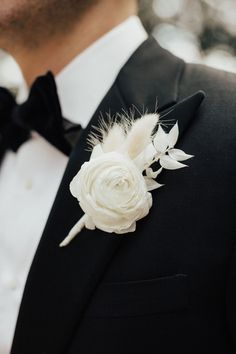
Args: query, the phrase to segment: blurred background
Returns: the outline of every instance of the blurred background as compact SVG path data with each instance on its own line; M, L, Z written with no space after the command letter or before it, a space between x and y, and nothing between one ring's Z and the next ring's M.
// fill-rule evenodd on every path
M224 70L236 72L236 0L140 0L140 13L146 29L154 35L162 47L166 48L176 55L188 62L194 62L201 63Z
M229 71L236 72L236 0L140 0L140 16L148 32L153 34L160 44L162 46L183 59L188 62L202 63L217 68ZM5 86L14 90L18 87L22 80L21 74L14 60L0 50L0 86Z

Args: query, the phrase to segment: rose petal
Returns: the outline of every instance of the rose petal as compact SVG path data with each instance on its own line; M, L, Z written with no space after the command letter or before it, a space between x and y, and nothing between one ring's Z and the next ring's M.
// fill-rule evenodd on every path
M90 230L94 230L96 228L94 223L91 217L87 216L87 218L85 220L85 227Z
M70 183L69 188L72 195L73 195L76 199L78 195L77 188L77 174L72 180Z
M120 234L128 233L133 232L136 230L136 222L132 223L130 227L126 229L120 230L116 230L115 233Z

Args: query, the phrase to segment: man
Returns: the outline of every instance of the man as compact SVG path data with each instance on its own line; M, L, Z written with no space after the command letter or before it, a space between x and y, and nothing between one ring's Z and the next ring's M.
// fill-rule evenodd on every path
M27 102L17 105L5 89L0 92L3 148L0 176L1 254L1 279L0 348L1 354L9 353L13 336L11 354L91 354L188 353L227 354L236 353L236 291L235 208L236 198L234 184L236 176L235 159L236 144L235 111L236 76L196 65L186 64L161 48L152 37L148 37L136 15L137 5L136 0L92 0L84 2L79 0L3 0L0 9L0 46L12 54L20 65L28 87L32 87ZM173 124L178 120L181 135L177 146L194 156L187 169L163 173L159 181L166 186L153 192L153 205L148 216L139 221L135 232L122 235L85 229L66 247L60 249L59 244L82 214L79 204L69 191L70 182L85 161L89 160L91 154L87 149L87 138L93 126L97 126L101 113L106 119L106 113L113 115L127 111L135 105L135 118L139 116L138 111L155 111L156 101L164 122ZM73 131L77 142L71 146L71 138L65 141L59 123L64 125L64 134ZM19 103L26 99L27 93L22 89L18 98ZM52 73L35 80L49 70L53 73L57 85L58 97Z

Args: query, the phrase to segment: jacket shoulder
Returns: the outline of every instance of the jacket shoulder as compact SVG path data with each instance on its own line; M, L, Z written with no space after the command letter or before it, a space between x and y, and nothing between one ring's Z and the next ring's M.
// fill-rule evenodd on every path
M225 183L232 187L231 179L236 177L235 159L236 145L236 75L231 73L210 68L202 65L192 64L186 64L179 82L179 95L178 100L181 100L197 91L202 90L205 92L205 98L201 104L190 130L188 137L195 146L194 151L202 157L201 161L205 161L206 165L206 172L210 168L215 171L215 176L223 175L225 179L221 181L221 185Z
M214 69L203 65L195 64L186 64L179 82L179 96L185 96L199 90L203 90L206 95L206 102L209 107L210 105L212 110L217 109L221 112L227 106L228 111L234 111L236 107L236 74L228 72L221 70Z

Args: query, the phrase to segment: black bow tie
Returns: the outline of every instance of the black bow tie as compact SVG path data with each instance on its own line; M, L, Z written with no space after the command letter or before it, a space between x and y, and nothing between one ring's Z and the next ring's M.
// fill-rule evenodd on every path
M28 100L22 104L18 105L10 92L4 88L0 88L0 163L4 154L8 150L12 150L16 152L22 143L29 139L32 130L37 132L53 145L65 154L69 155L73 146L78 138L82 130L80 125L76 125L63 118L57 93L57 89L53 75L49 72L44 76L38 77L31 88Z

